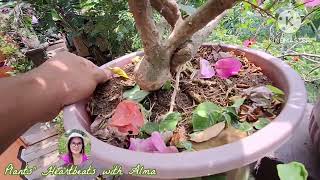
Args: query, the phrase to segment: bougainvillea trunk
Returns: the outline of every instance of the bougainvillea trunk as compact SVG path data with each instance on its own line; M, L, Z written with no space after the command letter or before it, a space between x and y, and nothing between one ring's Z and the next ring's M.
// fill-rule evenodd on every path
M213 28L216 27L220 19L224 17L227 9L231 8L236 0L209 0L194 13L183 20L176 0L129 0L129 7L134 17L138 31L140 35L144 49L144 58L136 68L135 71L135 80L142 90L152 91L157 90L171 77L171 73L174 72L182 65L193 58L201 44L211 33ZM160 35L153 19L152 20L153 14L152 8L159 12L167 21L172 26L172 32L166 41Z

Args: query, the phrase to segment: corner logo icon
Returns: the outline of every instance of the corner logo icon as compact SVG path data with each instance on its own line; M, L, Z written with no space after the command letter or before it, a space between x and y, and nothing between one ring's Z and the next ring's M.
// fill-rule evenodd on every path
M279 14L278 21L278 26L282 32L283 31L285 33L294 33L299 30L300 27L302 23L301 21L301 17L300 17L299 13L293 10L285 10Z

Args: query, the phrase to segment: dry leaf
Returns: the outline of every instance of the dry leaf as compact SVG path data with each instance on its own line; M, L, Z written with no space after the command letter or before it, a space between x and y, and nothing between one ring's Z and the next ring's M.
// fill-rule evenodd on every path
M182 127L178 127L176 131L174 132L170 142L170 145L175 146L179 144L181 142L186 141L187 137L186 139L186 131L184 127L185 126L180 126Z
M203 131L196 133L191 134L190 136L191 136L190 140L196 142L203 142L208 140L212 138L217 136L225 127L225 122L220 122L208 128Z
M272 100L272 96L273 94L267 87L263 86L259 86L261 87L250 88L243 90L244 94L248 97L247 98L254 102L253 105L254 106L258 106L266 108L266 107L270 107Z
M12 72L14 69L8 66L4 66L0 67L0 78L7 77L11 76L10 75L9 72Z
M167 143L168 143L172 137L173 136L173 132L171 131L166 131L162 133L161 134L162 138L166 144Z
M239 140L247 136L247 133L240 130L238 130L232 127L229 127L224 130L216 137L212 138L209 140L204 142L198 143L192 142L192 146L194 150L198 150L197 151L211 148L220 146L222 145L231 143Z
M259 117L264 117L265 115L265 114L260 107L252 107L248 105L241 105L239 110L240 110L239 114L239 118L241 119L238 119L242 122L246 121L250 122L254 122L258 120Z

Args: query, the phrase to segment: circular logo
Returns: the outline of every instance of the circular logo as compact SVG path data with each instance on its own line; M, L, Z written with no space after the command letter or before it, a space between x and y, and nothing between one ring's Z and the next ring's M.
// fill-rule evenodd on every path
M301 24L302 24L300 14L293 10L285 10L279 14L278 21L278 25L281 30L286 33L294 33L300 28Z

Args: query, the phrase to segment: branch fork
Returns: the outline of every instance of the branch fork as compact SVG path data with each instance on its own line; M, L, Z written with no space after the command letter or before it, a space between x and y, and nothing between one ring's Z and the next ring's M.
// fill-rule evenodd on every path
M192 59L203 42L211 33L218 23L226 14L226 10L232 7L236 0L209 0L195 12L195 13L183 20L177 3L175 0L129 0L129 7L134 17L138 31L142 40L145 54L145 59L135 68L135 78L139 86L144 90L151 91L159 89L171 76L171 72L176 72L178 67L183 64ZM166 20L172 28L172 32L168 39L162 42L158 30L152 17L152 8L159 12Z

